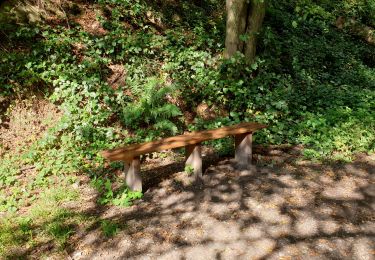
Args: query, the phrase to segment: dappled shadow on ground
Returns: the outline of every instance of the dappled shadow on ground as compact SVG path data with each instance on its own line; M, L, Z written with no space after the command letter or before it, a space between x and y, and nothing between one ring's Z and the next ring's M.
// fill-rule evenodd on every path
M126 228L112 239L103 240L97 233L82 233L71 255L75 259L151 258L192 259L211 258L278 259L285 257L301 257L321 259L328 258L346 258L371 259L373 252L375 230L374 215L375 200L374 179L375 161L373 157L362 156L353 163L330 165L322 165L304 161L287 163L278 163L272 158L273 167L262 160L249 171L237 171L230 160L223 161L216 166L209 167L204 173L204 187L198 188L191 183L191 179L184 173L177 173L148 190L143 199L128 209L108 208L98 213L101 217L126 224Z

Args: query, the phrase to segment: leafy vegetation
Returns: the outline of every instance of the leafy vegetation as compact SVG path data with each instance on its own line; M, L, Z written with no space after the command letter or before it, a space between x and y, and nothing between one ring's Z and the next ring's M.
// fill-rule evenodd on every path
M112 182L108 176L100 177L95 176L91 181L92 185L103 195L98 199L98 203L104 205L110 203L117 206L128 206L132 205L132 200L138 199L142 197L142 193L138 191L132 191L127 188L124 184L118 190L114 191ZM121 183L122 179L118 179L116 183Z
M118 233L120 229L119 228L118 224L115 223L111 221L107 220L102 220L101 223L101 227L103 234L107 237L111 237Z
M6 9L0 11L0 99L4 102L2 123L6 124L7 104L26 98L33 93L54 103L63 113L58 123L50 127L43 137L19 152L5 151L0 158L0 211L16 212L20 207L46 200L35 191L47 189L63 181L69 191L78 174L90 175L92 185L101 193L97 203L124 206L131 205L132 200L140 198L143 194L130 192L114 175L121 168L121 164L106 165L98 154L101 150L135 142L147 141L192 130L218 127L244 121L264 122L270 126L256 135L256 142L264 145L275 144L303 144L306 157L321 159L349 159L355 152L375 152L375 47L344 29L338 29L335 23L339 16L354 19L369 26L375 26L375 1L313 1L307 0L285 1L269 1L262 32L259 38L257 60L248 66L241 54L226 60L222 58L225 31L224 2L219 0L173 2L132 0L99 0L92 3L98 11L94 15L97 27L93 29L79 20L88 6L67 1L65 6L66 16L56 20L46 19L38 23L27 23L1 18L10 15ZM5 254L9 242L35 244L35 224L40 214L47 214L51 224L38 226L42 233L53 238L59 247L64 247L75 229L67 222L71 214L59 208L54 213L35 213L38 217L25 217L14 223L4 219L0 233L0 253ZM203 103L216 110L216 118L208 120L197 113L196 108ZM103 221L101 225L105 236L111 236L117 232L117 226ZM211 143L225 154L231 149L228 141L220 140ZM25 182L21 178L23 167L32 167L34 173ZM185 120L187 114L195 116L194 121ZM122 69L120 73L113 70L114 65Z

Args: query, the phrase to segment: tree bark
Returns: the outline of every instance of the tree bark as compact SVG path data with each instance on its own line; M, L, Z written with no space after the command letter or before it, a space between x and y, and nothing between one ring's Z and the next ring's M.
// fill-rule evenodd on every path
M262 1L258 0L251 0L251 4L249 7L249 11L247 19L246 34L248 38L245 44L244 50L244 54L247 61L250 64L254 62L256 53L256 49L258 34L262 26L265 14L265 0Z
M257 35L261 28L265 14L265 0L226 0L227 18L225 47L224 58L230 58L237 52L243 53L248 63L252 63L255 59L256 49ZM245 36L246 40L245 42L239 38L241 35Z
M226 31L225 48L224 57L229 58L233 56L237 51L242 52L243 48L244 42L240 40L240 35L245 33L246 27L247 13L248 5L246 0L227 0L226 3L227 14L226 27Z

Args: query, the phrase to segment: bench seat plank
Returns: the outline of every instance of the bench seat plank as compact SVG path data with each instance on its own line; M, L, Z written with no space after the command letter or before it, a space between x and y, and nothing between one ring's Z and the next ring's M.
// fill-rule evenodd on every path
M134 158L140 155L145 154L152 152L156 152L171 149L183 147L200 143L205 141L223 138L227 136L234 136L247 133L252 133L267 126L262 124L252 122L250 123L243 123L235 125L210 130L198 131L185 134L177 136L170 137L158 140L139 144L133 144L125 147L108 150L102 152L102 156L111 161L126 161L130 162Z

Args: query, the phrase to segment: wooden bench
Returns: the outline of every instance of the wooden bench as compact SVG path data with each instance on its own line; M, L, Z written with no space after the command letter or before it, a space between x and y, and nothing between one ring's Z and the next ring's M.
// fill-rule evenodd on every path
M257 123L242 123L234 125L211 130L198 131L144 143L138 144L133 144L125 147L103 151L102 156L110 161L124 161L125 165L125 170L126 182L131 190L142 191L142 181L140 175L140 155L175 148L186 147L186 165L192 167L195 178L199 181L202 177L202 167L201 142L211 140L223 138L229 136L235 136L235 160L240 167L247 167L251 165L252 153L252 133L267 126Z

